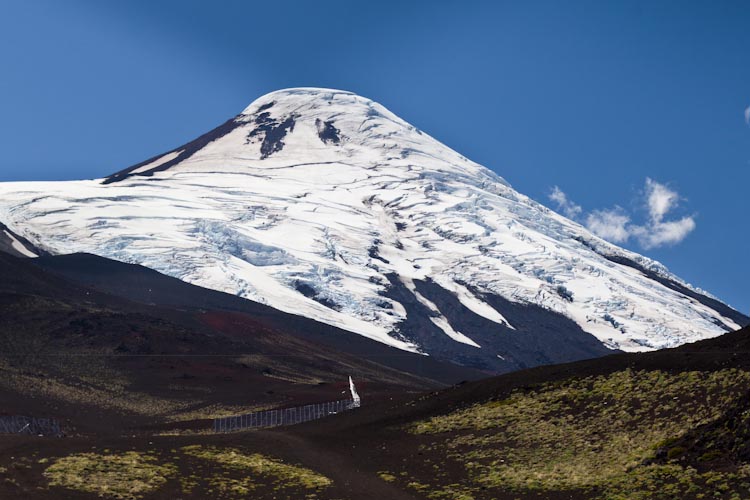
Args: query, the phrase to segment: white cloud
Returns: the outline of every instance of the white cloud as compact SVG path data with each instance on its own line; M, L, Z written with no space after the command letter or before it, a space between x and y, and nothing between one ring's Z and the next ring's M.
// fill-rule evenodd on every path
M645 250L680 243L697 227L693 216L687 216L677 220L665 220L678 205L681 199L678 193L666 185L648 178L645 182L644 198L643 202L648 214L648 220L639 225L631 223L631 216L620 206L609 209L594 210L584 215L581 207L570 200L564 192L556 185L548 197L557 204L558 210L571 219L580 221L594 234L613 243L625 243L633 237Z
M661 222L647 226L635 226L630 229L632 234L637 238L641 246L646 249L654 248L666 245L674 245L684 240L687 235L695 229L696 225L693 217L685 217L675 221Z
M745 121L748 126L750 126L750 106L747 106L744 111L744 115Z
M604 239L617 243L622 243L627 241L630 236L629 223L631 218L619 207L615 207L614 209L598 210L589 213L586 218L586 227L595 234Z
M659 224L662 220L664 216L676 206L679 200L678 194L666 186L648 178L646 180L646 188L647 204L651 221L654 224Z
M563 213L567 218L576 219L582 212L582 207L569 200L567 196L558 186L554 186L549 196L550 200L554 201L557 205L557 209Z

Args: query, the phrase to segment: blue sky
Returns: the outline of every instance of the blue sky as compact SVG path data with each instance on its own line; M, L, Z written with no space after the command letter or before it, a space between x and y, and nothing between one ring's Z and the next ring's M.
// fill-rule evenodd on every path
M0 181L100 177L182 144L232 117L261 94L284 87L315 86L348 89L371 98L468 157L498 172L520 191L555 208L562 197L548 198L556 186L568 204L559 207L632 249L658 259L683 278L710 291L746 313L750 312L750 281L747 188L750 183L750 129L743 114L750 103L750 5L746 2L632 1L400 2L378 1L259 2L235 1L0 0Z

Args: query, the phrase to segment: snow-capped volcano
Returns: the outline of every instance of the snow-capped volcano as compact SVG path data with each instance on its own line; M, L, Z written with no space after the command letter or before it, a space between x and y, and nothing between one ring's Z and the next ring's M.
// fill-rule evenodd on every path
M504 179L453 151L371 100L339 90L303 88L277 91L257 99L238 116L192 142L103 179L89 181L0 183L0 219L13 233L50 253L86 252L144 265L194 284L229 292L326 323L399 347L498 371L532 365L595 356L614 348L629 351L663 348L718 335L747 323L749 319L680 280L656 262L603 241L580 226L514 190Z

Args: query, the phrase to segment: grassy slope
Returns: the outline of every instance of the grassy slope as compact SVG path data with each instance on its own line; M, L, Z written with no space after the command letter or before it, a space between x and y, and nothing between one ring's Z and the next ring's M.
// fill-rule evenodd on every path
M473 383L424 397L401 409L385 409L376 415L350 416L351 429L346 429L354 443L369 443L367 459L373 472L419 498L590 498L615 499L750 498L750 435L746 426L750 412L750 360L747 356L750 328L715 339L656 353L617 356L565 365L538 368ZM332 420L297 430L319 445L335 430Z

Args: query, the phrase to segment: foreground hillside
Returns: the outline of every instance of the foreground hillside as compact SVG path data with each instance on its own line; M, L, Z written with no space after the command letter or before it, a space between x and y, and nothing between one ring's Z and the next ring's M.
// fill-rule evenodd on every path
M623 354L563 365L541 367L459 385L442 391L370 402L359 409L303 425L269 430L217 435L201 431L122 429L85 433L60 439L17 436L0 438L0 498L151 499L171 498L272 499L540 499L734 499L750 497L750 434L748 430L750 371L750 328L713 339L654 353Z
M750 347L750 328L715 339L655 353L618 355L596 360L534 369L468 384L419 399L405 407L359 418L352 430L362 441L352 440L357 449L368 443L367 460L382 478L419 498L577 498L618 499L747 498L750 494L750 436L748 432L750 365L746 355ZM320 445L336 431L332 420L299 431Z

